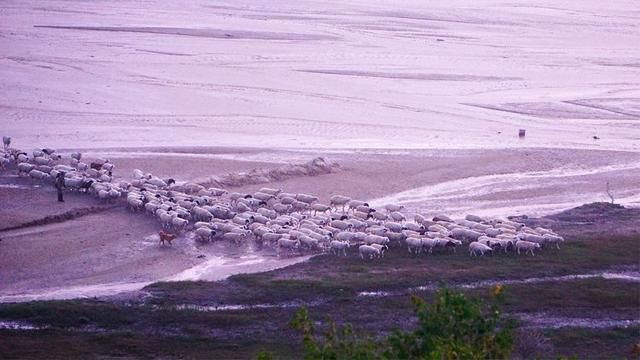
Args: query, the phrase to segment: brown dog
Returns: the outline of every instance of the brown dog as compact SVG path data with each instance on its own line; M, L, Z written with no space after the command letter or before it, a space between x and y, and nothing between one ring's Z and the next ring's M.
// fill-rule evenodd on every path
M176 238L176 235L171 233L165 232L162 229L159 233L160 240L159 241L160 245L164 245L165 242L168 242L170 246L172 243L170 242Z

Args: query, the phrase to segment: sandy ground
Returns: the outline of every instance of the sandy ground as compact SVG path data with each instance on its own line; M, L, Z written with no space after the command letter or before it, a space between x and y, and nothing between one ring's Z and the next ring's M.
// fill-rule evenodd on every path
M442 213L461 216L468 212L501 216L520 214L537 215L587 202L606 200L605 183L610 180L619 202L638 206L637 184L640 179L640 157L637 153L583 150L551 150L547 149L377 152L301 152L274 150L202 148L164 149L93 151L92 155L109 155L117 167L116 175L120 181L127 179L133 168L151 169L158 174L174 175L180 182L258 168L271 169L288 162L298 163L322 154L339 164L339 170L333 173L315 176L297 176L266 184L245 185L229 189L235 191L252 191L262 186L279 187L287 191L318 194L323 202L333 194L344 194L380 205L390 202L405 204L408 216L417 211L427 215ZM17 228L0 232L0 301L13 301L107 295L138 289L157 280L217 280L236 273L262 271L284 266L307 259L303 256L279 259L272 251L221 244L198 244L189 233L183 234L173 246L159 247L157 233L160 227L156 219L126 211L121 205L102 203L85 194L68 194L64 204L56 202L54 189L17 176L12 170L0 174L0 229ZM39 220L38 225L23 226Z
M391 202L404 204L409 214L418 211L424 214L539 215L589 202L608 200L604 190L608 181L619 204L640 204L640 49L640 8L635 0L619 0L614 7L596 0L507 2L494 0L433 2L413 0L389 1L230 1L136 2L31 0L0 3L0 133L12 136L17 148L54 147L64 154L81 148L87 157L108 157L117 165L116 176L126 180L135 167L181 181L198 181L216 175L304 162L321 155L341 165L341 171L314 177L292 177L269 185L290 191L318 194L323 201L333 194L344 194L380 205ZM51 188L39 188L10 172L0 174L0 229L40 220L41 225L0 232L0 301L110 294L162 279L217 279L236 272L265 270L303 259L277 260L272 253L219 246L199 246L186 236L172 248L160 248L155 244L158 225L154 220L100 204L84 195L68 196L65 205L57 204ZM528 130L525 140L515 136L520 128ZM260 184L234 189L251 192Z
M614 7L599 0L506 2L501 0L450 1L442 3L407 0L378 2L362 1L197 1L166 2L52 1L3 1L0 7L0 120L2 131L19 138L24 147L46 145L73 148L139 146L241 146L312 148L498 148L523 146L516 136L519 127L528 130L525 146L630 150L640 150L640 86L639 65L640 9L636 0L619 0Z

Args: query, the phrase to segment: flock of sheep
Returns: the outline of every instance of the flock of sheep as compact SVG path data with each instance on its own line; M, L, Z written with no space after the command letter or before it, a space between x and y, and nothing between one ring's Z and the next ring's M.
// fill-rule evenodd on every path
M0 169L14 164L20 174L45 182L53 182L58 173L64 172L66 190L86 192L104 201L115 201L125 198L127 208L134 212L145 213L157 218L163 229L160 243L173 240L173 235L192 231L201 242L226 241L239 245L253 243L261 247L272 247L279 255L306 252L327 252L346 256L353 246L362 259L381 258L390 247L406 247L411 254L431 254L437 251L453 251L467 242L470 255L475 256L496 252L533 253L545 245L558 247L563 238L548 229L539 227L534 229L517 222L504 219L488 219L468 214L465 219L455 220L443 215L427 218L419 214L408 221L401 206L390 204L378 209L371 207L366 202L339 195L332 196L327 204L322 204L317 196L300 193L294 194L266 187L251 193L228 192L219 188L208 188L192 183L177 184L173 179L165 180L139 170L134 170L132 181L112 183L113 164L106 160L98 159L88 164L82 162L81 153L72 153L67 162L52 149L34 149L32 156L10 147L10 139L4 137L5 146L0 155Z

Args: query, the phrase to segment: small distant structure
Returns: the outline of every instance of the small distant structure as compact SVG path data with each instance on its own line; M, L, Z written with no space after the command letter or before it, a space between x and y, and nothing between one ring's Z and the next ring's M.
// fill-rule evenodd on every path
M520 139L525 138L526 134L526 129L519 129L519 133L518 134Z

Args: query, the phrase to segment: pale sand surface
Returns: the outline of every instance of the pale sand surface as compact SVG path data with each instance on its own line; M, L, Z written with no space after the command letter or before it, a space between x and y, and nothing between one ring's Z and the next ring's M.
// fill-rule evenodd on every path
M516 136L519 127L528 129L526 147L640 150L640 47L640 7L636 0L618 0L614 5L598 0L572 1L516 1L488 0L429 2L418 0L380 1L329 1L255 0L210 2L190 0L177 3L157 0L141 2L4 0L0 6L0 121L2 131L20 138L24 147L46 145L55 147L188 146L238 146L312 148L498 148L523 146Z

